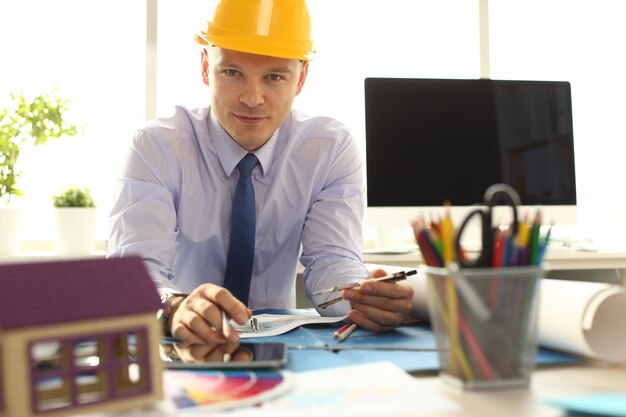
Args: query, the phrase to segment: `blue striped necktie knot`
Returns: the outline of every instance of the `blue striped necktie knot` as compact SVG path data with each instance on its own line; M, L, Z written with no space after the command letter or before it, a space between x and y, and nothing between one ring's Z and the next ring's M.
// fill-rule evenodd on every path
M253 168L258 164L258 160L254 154L248 154L238 163L239 177L233 203L231 232L224 283L224 287L230 291L235 297L247 305L249 296L250 284L254 259L256 224L255 198L251 175Z

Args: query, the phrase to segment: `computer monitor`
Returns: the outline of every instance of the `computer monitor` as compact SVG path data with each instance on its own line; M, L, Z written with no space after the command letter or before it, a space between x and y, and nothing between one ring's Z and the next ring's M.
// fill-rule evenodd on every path
M458 224L471 205L481 202L485 190L494 183L507 183L519 193L523 207L541 206L545 221L560 224L576 224L576 188L570 83L562 81L521 81L481 79L366 78L365 91L367 224L380 229L406 226L419 214L440 210L445 200L452 204L453 220Z

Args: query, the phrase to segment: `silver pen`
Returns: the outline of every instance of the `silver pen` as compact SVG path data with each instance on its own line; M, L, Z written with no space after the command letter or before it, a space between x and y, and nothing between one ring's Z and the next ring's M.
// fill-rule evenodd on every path
M230 335L230 328L229 319L224 309L221 311L222 317L222 332L225 338L228 339ZM227 352L226 351L223 355L223 362L225 363L230 362L231 356L231 354Z

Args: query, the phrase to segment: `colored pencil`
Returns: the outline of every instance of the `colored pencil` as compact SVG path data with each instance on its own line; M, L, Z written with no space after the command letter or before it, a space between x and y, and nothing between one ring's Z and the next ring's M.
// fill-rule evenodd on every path
M349 322L336 331L334 332L334 336L337 341L342 342L344 341L356 330L357 326L355 323Z

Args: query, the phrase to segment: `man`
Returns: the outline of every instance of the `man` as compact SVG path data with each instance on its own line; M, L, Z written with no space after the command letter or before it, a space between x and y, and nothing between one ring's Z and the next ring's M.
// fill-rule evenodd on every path
M225 343L224 351L233 351L238 344L237 332L223 332L221 317L222 310L242 325L252 316L249 308L295 308L295 276L300 248L307 294L338 284L360 281L369 274L361 260L362 220L364 206L362 162L354 139L344 126L330 118L306 116L292 109L293 100L303 88L313 53L308 12L304 0L221 0L207 30L196 37L202 46L201 67L203 81L210 89L210 107L189 110L178 106L174 117L151 122L135 136L112 212L108 256L141 254L166 304L172 307L165 318L172 335L190 343ZM411 309L412 288L402 283L367 282L357 289L343 291L346 300L319 312L326 315L345 315L362 328L379 332L392 330ZM252 220L251 243L238 243L240 210L236 209L240 184L252 197ZM242 244L250 254L249 266L238 257ZM312 298L316 304L330 297L326 295ZM252 161L249 168L243 168L245 160ZM377 270L372 274L379 277L385 271Z

